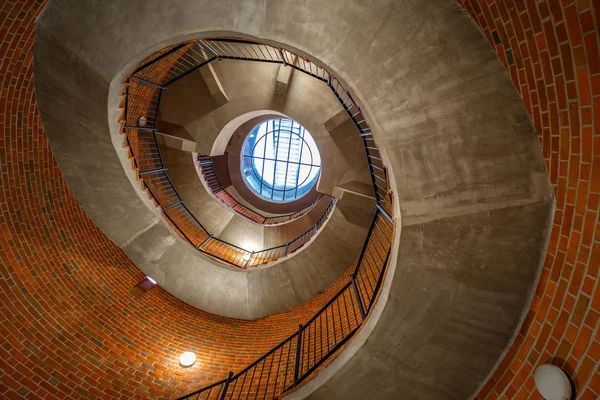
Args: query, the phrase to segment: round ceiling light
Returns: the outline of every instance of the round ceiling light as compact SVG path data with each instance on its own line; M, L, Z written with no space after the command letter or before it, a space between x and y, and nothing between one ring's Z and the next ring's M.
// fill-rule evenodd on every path
M196 355L192 352L185 352L180 356L179 360L180 364L184 367L188 367L194 364L196 360Z
M554 365L550 364L545 364L536 369L534 376L535 384L537 389L546 400L569 400L572 394L570 382L566 374L561 369Z

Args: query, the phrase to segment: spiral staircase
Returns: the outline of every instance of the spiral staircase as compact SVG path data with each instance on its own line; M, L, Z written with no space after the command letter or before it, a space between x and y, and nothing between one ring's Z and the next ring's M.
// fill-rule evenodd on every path
M325 4L289 2L275 3L225 1L215 5L186 1L168 5L152 0L139 4L51 1L37 20L35 55L36 97L49 142L68 186L89 218L138 271L158 282L156 290L124 289L125 300L161 320L156 326L136 313L148 335L143 341L149 348L133 355L106 339L99 362L114 368L113 352L122 353L123 364L149 370L148 377L127 376L128 384L117 389L120 397L215 399L349 398L464 399L478 392L515 338L544 263L554 200L540 145L528 115L507 74L479 30L456 3L411 1L368 6L340 0ZM249 188L240 184L239 147L252 126L271 117L303 123L314 135L324 160L320 180L304 198L274 207L249 195ZM185 368L173 360L183 350L195 350L200 362ZM295 150L291 134L277 138L288 155ZM168 299L169 308L158 306L156 295ZM170 322L167 309L184 311ZM110 321L107 336L116 337Z

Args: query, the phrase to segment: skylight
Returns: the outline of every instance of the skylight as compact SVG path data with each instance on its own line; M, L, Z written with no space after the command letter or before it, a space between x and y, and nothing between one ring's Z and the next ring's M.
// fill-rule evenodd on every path
M242 159L241 168L246 184L259 196L270 201L281 202L292 201L305 195L314 185L318 179L321 167L321 159L316 143L310 134L302 125L290 119L272 119L258 124L250 133L245 140L242 150Z

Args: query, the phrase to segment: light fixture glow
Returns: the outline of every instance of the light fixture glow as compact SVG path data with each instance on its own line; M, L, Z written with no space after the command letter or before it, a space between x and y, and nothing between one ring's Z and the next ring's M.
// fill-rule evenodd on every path
M156 281L149 276L146 276L146 280L147 278L152 284L156 284Z
M146 125L147 121L146 117L142 116L138 119L138 124L140 127L144 127Z
M248 253L246 256L245 254L242 258L243 261L249 261L251 257Z
M540 394L547 400L569 400L572 394L570 382L566 374L561 369L554 365L550 364L544 364L535 370L534 377L536 387Z
M179 360L180 364L184 367L188 367L194 364L196 360L196 355L192 352L185 352L180 356Z

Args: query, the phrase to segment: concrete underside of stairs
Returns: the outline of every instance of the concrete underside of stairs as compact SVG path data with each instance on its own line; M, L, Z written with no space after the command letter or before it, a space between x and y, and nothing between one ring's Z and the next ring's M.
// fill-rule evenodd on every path
M377 3L345 0L315 1L180 1L173 3L151 0L138 3L71 1L51 2L39 20L36 42L36 91L46 130L69 186L93 220L141 267L154 257L182 265L184 249L131 185L131 177L116 125L120 79L146 56L163 47L182 40L210 35L245 36L282 44L320 60L350 87L367 115L390 171L401 215L395 252L375 313L349 347L330 366L294 395L323 399L466 399L482 383L512 338L529 298L544 254L553 201L537 138L523 105L508 76L484 37L456 3L439 0L385 0ZM198 290L214 290L226 297L233 287L214 288L215 280L198 286ZM134 250L128 241L134 236L145 236L151 245ZM50 52L58 52L62 57L45 57Z
M284 224L272 226L256 224L239 215L209 193L200 180L193 162L191 153L173 149L162 147L163 160L169 172L170 179L188 208L202 223L206 229L216 237L247 249L257 250L264 249L284 244L294 239L315 225L318 220L324 213L331 200L331 196L326 195L306 214L300 218ZM357 256L362 248L363 240L370 224L374 210L374 197L363 208L355 207L355 215L349 215L347 228L342 227L341 232L346 229L351 234L360 236L349 241L348 246L332 247L330 251L340 256L340 259L346 259L345 254ZM311 246L330 246L321 240L312 242ZM337 207L349 207L349 202L342 200Z
M276 64L234 60L223 60L212 64L229 99L226 104L218 105L212 98L200 73L192 73L170 86L161 99L160 120L183 126L196 141L196 152L215 155L211 150L226 126L237 117L259 110L269 110L289 116L304 126L311 134L318 146L322 161L322 170L317 187L319 192L331 195L335 187L351 181L357 181L371 184L361 140L352 124L347 124L329 133L324 123L341 111L341 107L331 90L322 82L300 72L292 74L289 88L284 95L276 93L276 78L280 66ZM263 212L286 213L297 211L293 203L275 204L260 199L243 183L238 162L243 141L250 130L263 119L258 117L240 125L230 139L226 149L230 153L229 162L231 179L238 193L249 203ZM313 198L319 196L315 192Z

